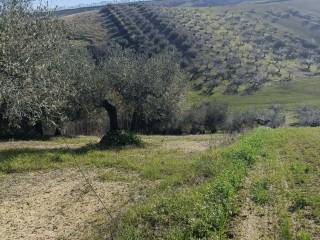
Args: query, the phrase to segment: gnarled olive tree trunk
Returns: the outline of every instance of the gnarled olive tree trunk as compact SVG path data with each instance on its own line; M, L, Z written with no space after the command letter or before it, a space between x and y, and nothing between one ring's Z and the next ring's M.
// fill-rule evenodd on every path
M112 131L119 130L118 119L117 110L115 106L109 103L109 101L105 100L102 102L102 106L107 112L109 117L110 123L110 127L109 131L111 132Z

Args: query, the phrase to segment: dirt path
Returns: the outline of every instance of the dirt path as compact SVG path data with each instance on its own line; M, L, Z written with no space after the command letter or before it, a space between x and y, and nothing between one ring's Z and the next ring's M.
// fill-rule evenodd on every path
M252 178L255 174L259 174L259 172L263 169L259 169L259 166L249 171L248 176L245 182L244 187L241 193L243 197L242 207L240 213L232 222L232 238L238 240L264 240L270 239L270 236L272 236L273 228L273 216L272 211L269 206L259 206L252 201L250 194L250 189L252 185Z
M103 208L89 187L85 182L78 170L74 169L66 169L44 172L40 172L24 174L13 174L0 180L0 232L1 240L36 240L79 239L85 232L90 231L90 227L97 220L97 216L104 214ZM109 210L110 209L115 216L130 200L132 183L118 182L102 182L97 179L100 173L107 170L101 170L95 169L86 172Z

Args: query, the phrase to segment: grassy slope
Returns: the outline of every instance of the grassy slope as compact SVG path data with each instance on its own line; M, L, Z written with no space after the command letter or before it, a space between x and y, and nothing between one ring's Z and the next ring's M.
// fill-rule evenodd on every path
M268 149L265 156L259 159L251 171L247 180L249 192L242 198L247 200L242 205L250 205L250 211L245 211L246 219L242 219L235 229L235 234L243 232L247 224L251 224L250 228L255 230L250 234L261 237L258 239L319 239L320 227L320 188L319 184L320 164L319 152L320 154L319 141L320 131L312 129L280 129L275 131L266 131L261 134Z
M147 190L145 197L139 200L124 215L117 218L117 228L108 228L103 230L115 232L118 239L202 239L215 236L215 239L222 239L235 229L241 228L241 224L229 225L244 208L246 196L241 193L244 185L249 189L248 195L253 203L253 214L260 216L272 216L271 227L262 228L265 221L257 222L262 235L272 238L276 236L282 239L317 239L319 231L320 209L319 183L320 129L300 128L302 129L258 129L241 137L237 142L229 146L197 152L192 146L214 146L224 142L230 142L230 138L222 135L208 136L166 137L157 136L144 138L147 143L144 148L130 148L102 151L89 146L80 150L42 149L39 141L33 149L26 149L24 145L22 149L1 150L0 167L1 174L76 166L74 156L77 163L89 167L97 167L103 169L113 169L137 174L140 178L153 182ZM109 171L99 177L103 181L131 181L130 176L113 174ZM69 141L70 146L86 143L94 143L97 139L76 138ZM52 145L63 147L64 140L54 138ZM98 235L87 239L101 239Z
M313 78L307 78L295 80L289 83L283 84L279 83L275 84L268 84L262 89L252 95L247 96L231 95L227 95L217 94L209 96L204 96L196 92L189 92L189 102L192 104L197 104L203 101L214 101L225 102L229 104L232 110L243 110L253 108L265 108L270 106L273 104L282 104L286 110L290 111L295 110L300 107L305 105L309 105L314 106L320 104L320 79L317 77Z
M270 231L262 231L257 236L266 239L318 239L319 235L320 203L319 184L319 162L320 144L319 139L320 133L319 129L281 129L277 130L259 129L241 138L238 143L220 150L206 153L200 161L196 163L195 168L206 169L205 175L198 175L203 178L200 182L194 179L179 186L172 186L161 193L157 191L142 205L138 205L126 215L120 225L119 239L223 239L231 235L230 222L240 211L245 206L238 203L246 198L238 193L245 182L245 177L249 172L250 186L250 196L256 204L257 212L263 208L261 216L272 215L271 222L257 222L257 229L264 227ZM253 239L249 237L240 239Z

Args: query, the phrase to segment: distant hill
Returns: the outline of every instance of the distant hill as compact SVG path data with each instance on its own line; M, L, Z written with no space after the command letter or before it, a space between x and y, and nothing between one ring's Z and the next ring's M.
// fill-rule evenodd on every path
M202 7L216 6L238 4L248 2L277 2L290 1L288 0L157 0L153 2L155 4L163 6L168 6L172 7L183 6Z
M166 0L153 2L111 5L102 8L70 15L64 17L78 26L78 39L89 40L89 44L97 44L101 46L105 43L116 42L124 47L132 48L139 52L151 55L163 51L175 51L180 57L182 67L189 73L190 83L190 102L195 103L208 99L227 102L238 107L247 107L255 105L265 105L276 102L291 106L295 106L299 104L320 104L320 2L316 0L259 1L226 0L228 1L213 0L207 2L217 5L213 7L194 7L167 5L167 1L172 3L177 0ZM194 5L199 5L199 1L189 1Z
M55 13L56 15L61 17L66 16L73 15L71 14L76 14L89 11L99 10L105 6L94 6L92 7L84 7L76 8L66 9L55 11Z

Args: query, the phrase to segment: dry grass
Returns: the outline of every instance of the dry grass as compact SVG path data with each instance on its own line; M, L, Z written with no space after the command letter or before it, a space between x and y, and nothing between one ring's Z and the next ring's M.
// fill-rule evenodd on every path
M95 11L91 11L73 14L72 15L64 16L63 19L69 24L74 27L74 31L76 35L76 37L83 40L87 40L91 41L96 45L98 46L104 42L107 38L107 32L103 26L104 20L99 11L100 10L93 10Z
M1 231L0 229L1 240L11 240L26 239L30 240L43 239L49 240L62 239L79 239L85 235L91 235L92 227L98 224L97 220L108 217L107 213L103 210L103 207L77 169L64 169L44 172L33 172L25 174L13 174L1 180L0 197L0 221ZM99 169L86 169L87 178L88 177L103 201L105 205L115 217L131 202L134 195L139 193L137 186L141 186L145 183L142 181L135 181L125 182L113 180L114 181L100 181L98 177L106 171Z

